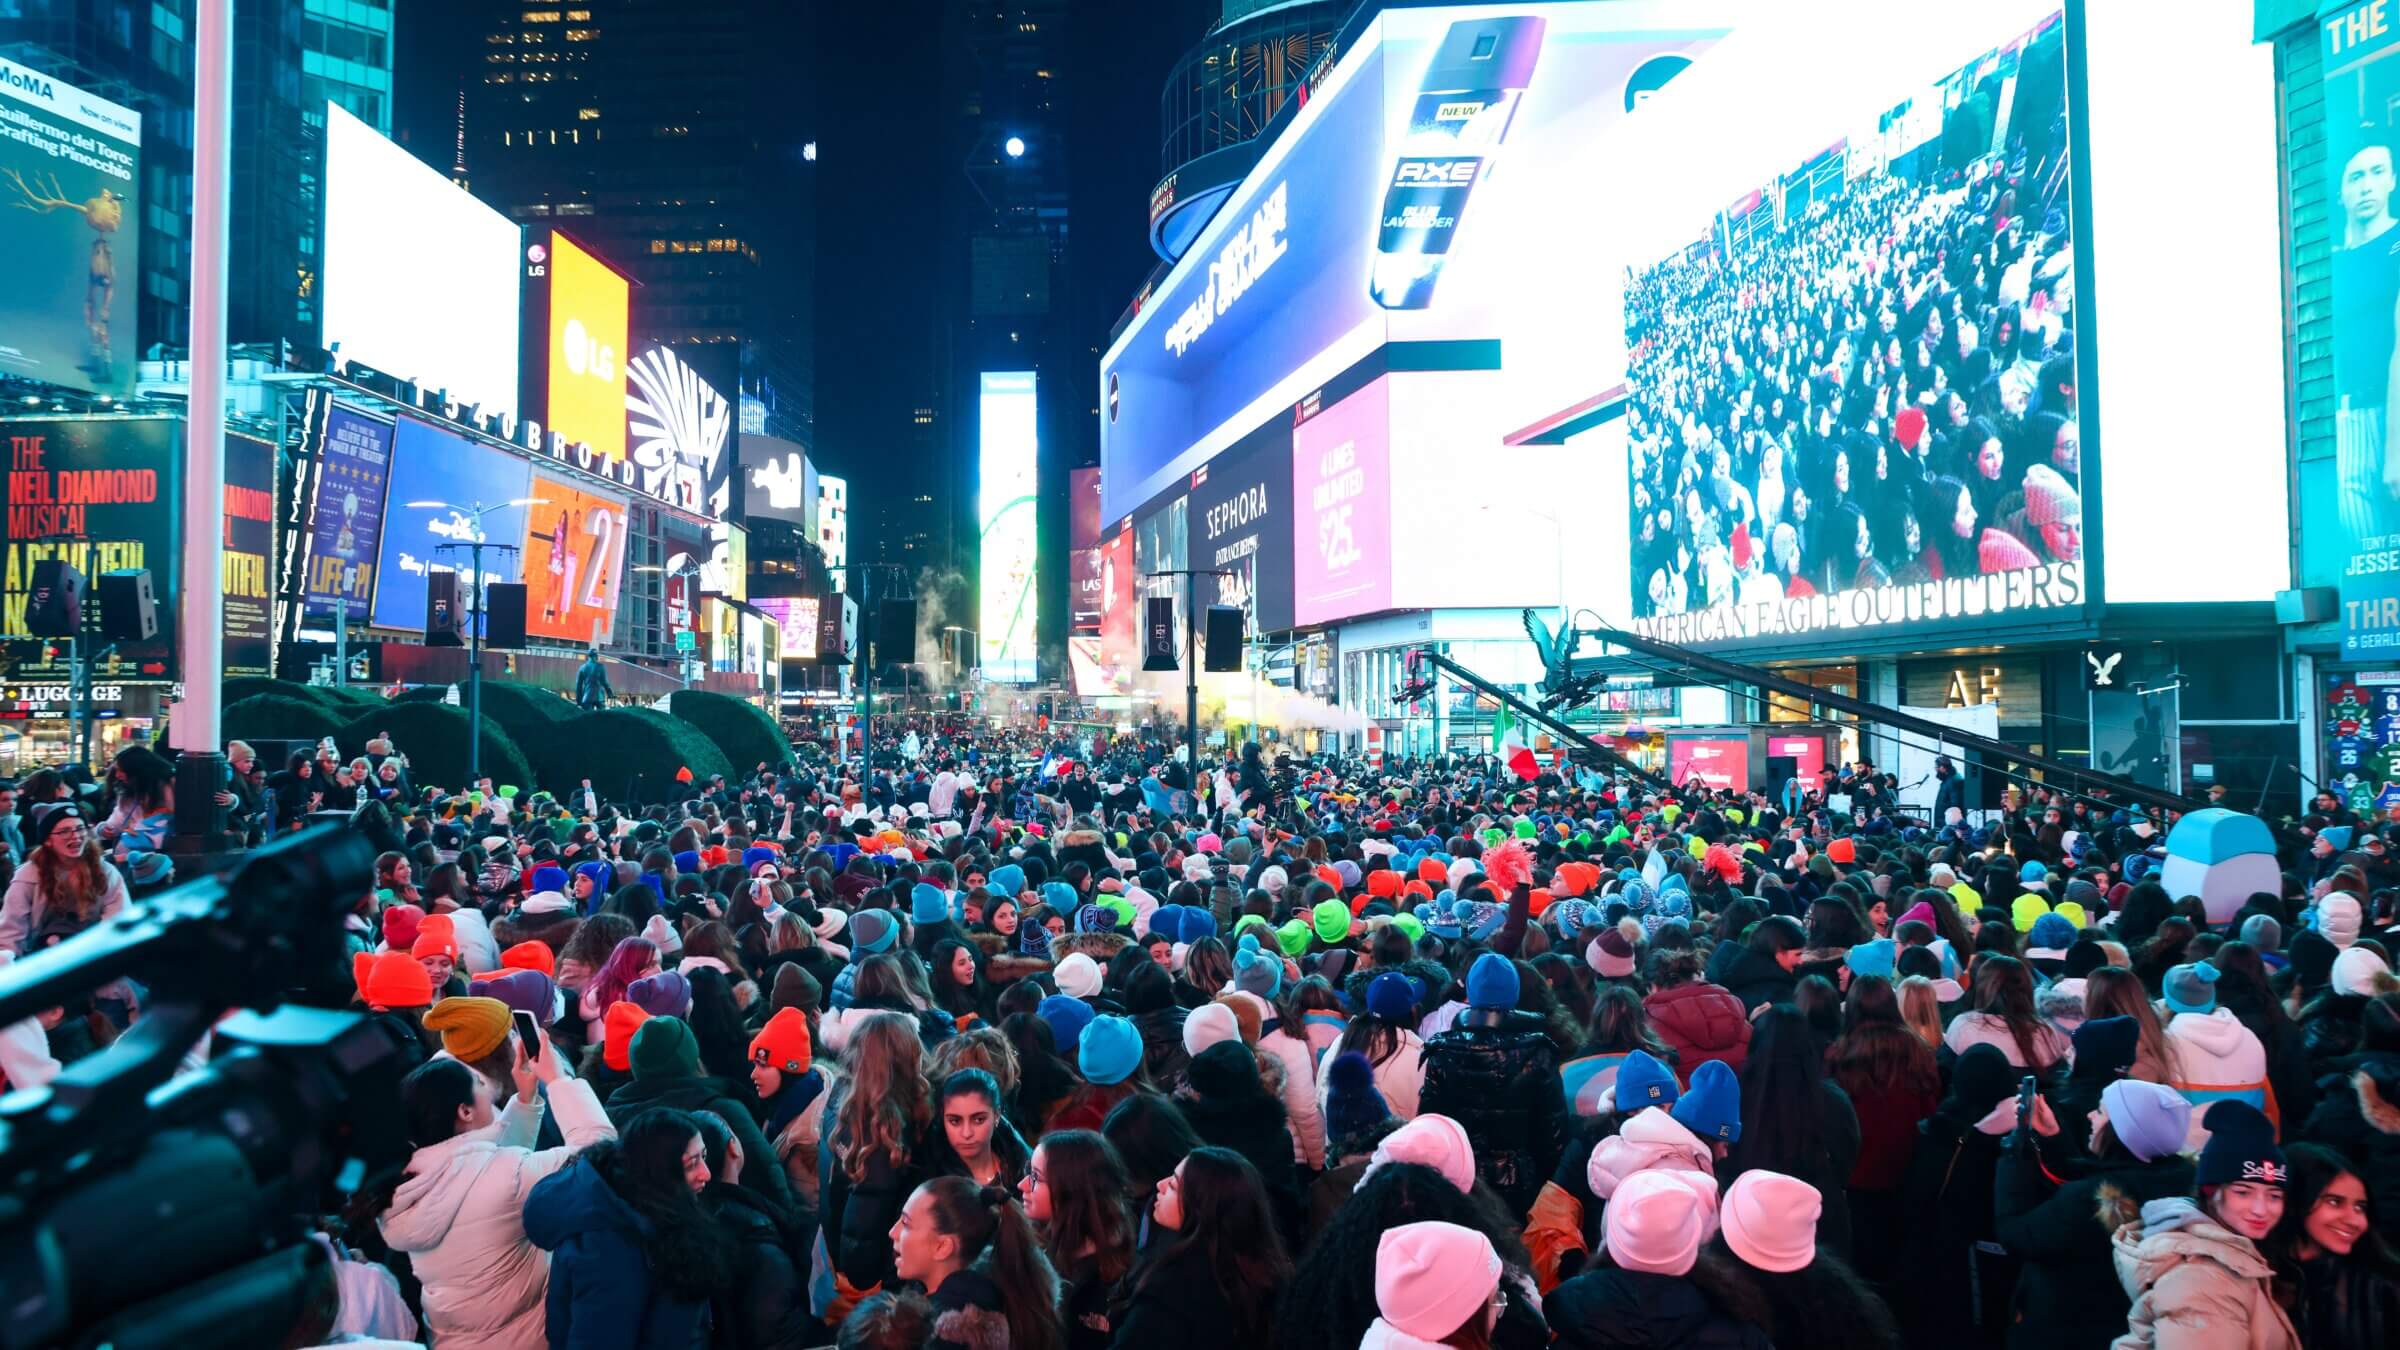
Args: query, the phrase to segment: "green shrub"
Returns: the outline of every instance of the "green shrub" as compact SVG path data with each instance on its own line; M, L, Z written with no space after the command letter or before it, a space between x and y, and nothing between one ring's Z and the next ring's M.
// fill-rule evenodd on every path
M250 741L306 738L312 741L334 735L338 742L344 719L314 700L286 692L260 692L226 704L221 715L221 738ZM278 770L284 766L278 762L268 767Z
M579 712L572 702L554 692L533 685L487 678L481 685L481 715L500 724L515 736L530 727L571 719ZM448 689L447 685L424 685L403 692L396 701L414 703L446 701ZM469 701L469 689L463 681L458 688L461 708Z
M561 797L588 777L603 795L624 801L637 777L643 782L642 796L654 801L670 793L678 767L689 767L696 781L704 782L713 774L732 774L731 765L717 745L689 724L651 709L622 708L578 715L568 720L526 730L525 752L534 765L533 782Z
M398 751L407 757L410 781L418 787L432 786L448 792L463 790L470 785L467 769L467 715L463 709L426 701L410 701L372 710L333 733L345 756L363 755L365 742L379 733L389 733ZM480 738L481 768L498 785L516 785L530 793L533 776L525 755L507 731L487 714L483 719Z
M738 773L748 775L762 762L779 769L792 763L790 745L777 724L769 715L749 701L710 691L689 688L669 695L669 714L692 725L715 744Z

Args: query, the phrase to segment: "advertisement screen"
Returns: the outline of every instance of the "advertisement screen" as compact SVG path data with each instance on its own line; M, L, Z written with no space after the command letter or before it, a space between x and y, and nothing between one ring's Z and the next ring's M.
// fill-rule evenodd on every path
M535 470L532 479L522 557L523 576L527 587L526 628L528 635L587 646L606 646L612 633L627 550L628 524L624 500L590 492L562 479Z
M1749 786L1749 740L1745 737L1671 737L1669 741L1670 780L1679 787L1697 784L1713 790L1747 791Z
M1096 638L1070 638L1070 656L1076 693L1083 695L1121 694L1131 687L1132 675L1139 665L1138 628L1139 589L1135 579L1135 534L1131 528L1118 528L1106 536L1100 550L1100 635Z
M2333 538L2339 558L2345 657L2384 660L2400 655L2400 452L2390 442L2396 297L2400 297L2400 229L2394 229L2395 147L2400 147L2400 43L2383 5L2364 0L2347 8L2323 7L2319 23L2329 148L2325 158L2336 215L2332 277L2333 356L2336 456L2330 489L2309 494L2306 532Z
M1026 683L1036 679L1035 649L1038 603L1034 582L1038 432L1036 378L1032 372L983 372L980 379L979 424L979 635L982 675L996 682Z
M1767 754L1770 759L1788 758L1794 761L1794 775L1800 780L1803 791L1819 791L1824 785L1824 741L1818 736L1770 736L1767 741Z
M573 442L582 442L612 465L626 456L625 369L629 336L629 282L562 234L550 233L548 263L549 306L547 426Z
M758 597L749 602L778 624L780 629L779 659L789 661L814 661L818 655L820 600L816 597Z
M664 547L666 626L669 631L704 631L699 612L702 589L701 581L711 550L708 527L682 517L670 515L663 517L661 530Z
M813 478L805 450L796 443L776 437L745 433L739 442L744 487L743 512L746 517L782 520L804 531L812 530L816 519Z
M521 228L334 103L326 109L322 307L324 344L345 358L490 411L517 412L520 359Z
M1730 196L1693 237L1634 267L1625 287L1632 606L1637 631L1680 643L1773 639L2083 606L2083 474L2074 379L2075 306L2063 19L2053 11L2026 28L2003 6L1982 49L1918 72L1917 91L1829 146ZM1741 56L1719 49L1695 70Z
M526 507L504 505L531 496L531 465L524 459L405 417L397 423L380 553L382 577L375 588L371 623L379 627L421 631L426 621L427 577L432 570L467 572L471 565L465 548L441 550L440 545L466 543L478 538L510 548L484 550L482 579L485 583L519 581L528 526ZM474 507L494 508L483 511L479 535Z
M223 673L228 676L269 674L271 652L271 618L270 581L275 529L276 453L271 443L246 437L228 435L223 459L225 520L221 570L222 590Z
M1190 526L1195 566L1223 570L1214 580L1213 603L1240 607L1247 613L1250 636L1292 628L1293 528L1292 427L1279 418L1194 473L1191 487Z
M674 350L654 345L635 358L627 369L626 401L628 452L637 467L642 492L676 507L717 520L725 518L731 507L735 407L720 390L734 387L730 380L715 382Z
M378 555L394 431L392 424L336 403L327 409L314 469L313 509L305 534L307 555L303 573L303 595L311 616L329 616L337 597L345 598L352 618L369 614L379 571Z
M36 563L54 558L77 568L85 576L87 605L95 600L101 575L114 570L149 569L157 608L158 636L146 642L118 642L107 672L150 679L174 679L174 634L180 558L180 473L184 457L183 424L178 420L105 418L10 422L0 425L8 447L8 505L4 588L0 588L0 635L13 645L12 679L63 678L68 673L62 644L57 662L42 659L43 642L30 640L26 617Z
M0 259L0 373L112 396L131 394L135 376L141 209L141 114L85 92L48 74L0 58Z
M1070 636L1095 636L1100 632L1102 580L1101 536L1102 530L1100 471L1096 466L1071 469L1068 474L1068 523L1070 558Z
M1293 618L1307 626L1391 608L1390 533L1392 493L1388 446L1389 411L1386 381L1379 380L1298 424L1292 436L1293 564Z

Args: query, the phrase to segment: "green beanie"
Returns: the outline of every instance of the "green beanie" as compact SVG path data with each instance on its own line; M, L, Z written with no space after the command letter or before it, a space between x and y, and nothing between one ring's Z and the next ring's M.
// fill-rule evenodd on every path
M1311 912L1310 924L1319 938L1328 943L1336 943L1346 940L1350 934L1351 916L1349 908L1337 900L1326 900L1318 904Z
M519 794L519 788L514 785L503 785L498 788L498 793L501 797L514 800Z
M1528 840L1536 838L1537 828L1532 820L1520 817L1513 826L1515 838Z
M1506 836L1504 832L1497 827L1490 827L1481 832L1481 838L1483 843L1488 846L1496 846L1502 842Z
M1700 858L1704 856L1708 847L1707 842L1704 838L1696 835L1689 838L1687 845L1687 851L1693 858Z
M1302 919L1294 918L1275 931L1278 944L1285 955L1296 958L1306 953L1311 929Z
M1604 844L1611 845L1631 837L1631 831L1621 823L1613 827L1604 838Z
M1591 833L1587 831L1578 831L1573 837L1573 842L1578 848L1589 849L1594 842Z
M696 1040L684 1019L669 1015L653 1017L644 1022L634 1035L629 1056L630 1068L635 1079L701 1077L702 1065Z
M1232 930L1233 941L1237 944L1244 933L1253 927L1271 934L1274 930L1272 923L1265 917L1255 914L1245 914L1237 920Z
M1134 925L1138 912L1133 904L1121 895L1102 895L1094 902L1102 909L1108 911L1116 916L1116 926L1129 928Z
M1412 943L1422 940L1424 933L1423 925L1414 914L1399 914L1392 918L1390 926L1406 933Z

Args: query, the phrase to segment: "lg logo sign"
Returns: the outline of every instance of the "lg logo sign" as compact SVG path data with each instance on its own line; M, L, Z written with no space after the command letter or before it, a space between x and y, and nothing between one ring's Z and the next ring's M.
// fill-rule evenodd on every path
M618 378L618 355L612 347L591 336L580 319L571 319L564 325L561 336L564 362L570 373L579 376L588 375L598 380L613 382Z

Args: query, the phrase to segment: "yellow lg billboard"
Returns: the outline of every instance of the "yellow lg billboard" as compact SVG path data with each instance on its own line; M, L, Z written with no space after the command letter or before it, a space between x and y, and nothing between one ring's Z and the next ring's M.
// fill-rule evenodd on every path
M626 456L626 384L625 361L629 327L629 286L627 280L562 234L551 233L547 422L570 442L584 442L608 464L620 463Z

